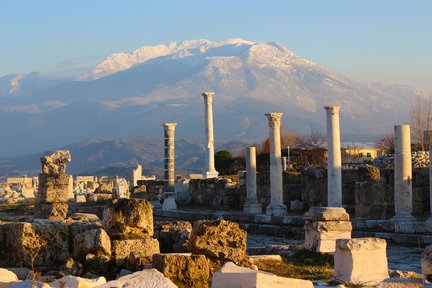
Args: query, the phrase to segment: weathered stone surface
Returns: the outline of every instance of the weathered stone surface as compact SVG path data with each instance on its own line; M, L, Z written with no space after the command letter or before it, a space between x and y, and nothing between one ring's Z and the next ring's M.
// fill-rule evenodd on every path
M83 266L73 258L69 258L64 264L59 267L59 270L62 275L74 275L74 276L82 273Z
M19 222L2 224L5 236L2 242L4 246L5 251L10 251L6 255L8 259L9 266L21 266L30 267L31 263L29 254L36 253L35 266L53 266L60 265L66 261L71 256L69 252L69 230L68 225L62 222L56 221L42 220L44 221L36 221L32 224Z
M176 280L188 285L191 287L202 287L206 285L210 275L210 266L207 258L203 255L167 254L155 254L153 257L153 263L155 268L172 280Z
M110 200L113 198L112 194L102 193L95 193L90 195L89 195L87 199L87 202L102 202Z
M427 275L432 275L432 245L428 245L423 251L421 255L421 264L422 274L426 276Z
M149 259L147 263L151 263L152 258L153 254L160 253L158 240L151 238L147 239L132 239L112 240L112 256L118 264L122 264L128 257L132 253L134 253L136 257L145 257Z
M305 233L305 241L304 245L305 249L316 252L325 252L323 253L334 252L336 249L336 239L347 239L351 238L352 225L349 219L349 215L344 208L338 207L312 207L305 214L305 223L304 227Z
M187 243L190 237L192 230L192 223L185 221L176 221L172 222L166 221L159 222L154 222L154 237L158 239L160 245L160 249L162 253L173 252L188 252Z
M279 277L273 274L266 272L258 271L238 266L237 266L231 262L227 262L221 269L221 270L213 274L212 283L211 288L220 288L233 287L234 282L236 288L247 288L251 287L262 288L268 287L277 288L314 288L312 281L291 278Z
M69 181L69 175L64 174L56 175L49 175L39 174L39 187L38 191L37 200L42 203L64 203L68 201L69 197L68 193Z
M101 224L101 221L97 215L88 213L75 213L71 215L66 220L81 221L79 222L90 223Z
M67 162L71 162L71 155L69 151L67 150L58 150L56 151L50 151L43 154L40 159L42 166L42 170L43 174L48 175L56 175L65 174L66 170L66 164Z
M356 238L354 239L340 239L336 240L336 252L334 255L335 268L334 273L334 277L348 283L356 285L375 285L380 282L389 277L386 250L386 242L384 239L374 238Z
M49 283L50 287L57 288L89 288L98 286L106 283L106 279L103 277L99 277L95 279L89 279L68 275Z
M37 218L52 220L63 220L66 218L68 209L68 204L66 203L48 203L50 204L42 203L35 203L35 206L34 217Z
M177 287L171 280L166 277L161 273L155 269L149 269L137 272L119 278L118 280L110 281L105 284L98 286L98 288L114 288L112 287L121 288L140 288L144 287L142 283L145 283L145 287L171 288L175 288Z
M388 208L389 207L387 191L385 183L382 182L365 181L361 182L355 182L355 214L356 218L371 219L386 219L386 217L390 212Z
M9 282L18 281L18 279L17 275L13 272L9 270L1 268L0 269L0 282L5 282L3 283Z
M25 281L21 281L11 282L4 286L3 287L0 285L1 288L5 287L6 288L50 288L52 287L48 284L43 282L38 282L40 281L32 282L31 280L27 280Z
M306 221L304 228L305 230L305 241L304 245L305 249L316 252L331 253L336 251L336 239L350 239L351 237L352 225L350 221Z
M336 207L313 207L309 209L309 211L305 213L305 220L320 221L348 221L350 220L348 212L347 214L344 208Z
M153 236L153 207L148 201L136 199L119 199L104 209L103 218L103 226L110 236L115 239L132 239L149 238Z
M111 256L111 243L110 239L108 235L104 230L99 228L99 229L90 230L74 235L73 236L73 257L81 261L85 260L87 255L90 254L101 256L107 256L109 260Z
M203 254L210 257L224 261L232 261L236 263L243 263L246 258L246 243L247 233L239 227L238 223L226 221L222 219L214 221L204 220L197 221L194 225L190 239L188 243L188 247L193 254Z

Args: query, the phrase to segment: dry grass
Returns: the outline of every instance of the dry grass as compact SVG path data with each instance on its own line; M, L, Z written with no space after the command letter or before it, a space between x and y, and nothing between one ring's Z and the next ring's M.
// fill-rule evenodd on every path
M283 277L295 278L316 281L328 282L332 280L333 268L333 257L323 254L310 252L305 250L297 252L293 257L285 258L282 262L267 260L256 263L259 269L260 270L267 271Z

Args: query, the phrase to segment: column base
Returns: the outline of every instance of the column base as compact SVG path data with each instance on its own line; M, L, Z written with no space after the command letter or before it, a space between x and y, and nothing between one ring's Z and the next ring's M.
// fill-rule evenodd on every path
M213 178L217 178L219 173L216 171L208 171L204 173L204 178L207 179Z
M262 205L257 203L258 204L251 204L245 203L243 207L243 213L246 214L251 215L262 214Z
M177 210L177 206L175 201L175 197L174 193L165 193L164 197L165 195L164 201L162 205L162 210Z
M415 228L412 222L416 222L416 218L414 217L410 214L406 213L407 214L400 214L396 215L392 218L391 219L394 223L394 231L397 233L415 233Z
M285 216L287 213L287 206L281 203L276 203L278 204L271 204L266 207L266 215L271 216Z

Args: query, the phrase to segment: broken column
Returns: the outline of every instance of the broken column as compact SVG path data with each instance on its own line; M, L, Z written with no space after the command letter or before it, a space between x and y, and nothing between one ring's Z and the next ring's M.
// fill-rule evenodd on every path
M204 98L205 110L205 125L207 145L207 170L204 175L206 179L210 178L214 178L218 177L218 173L215 168L214 155L214 145L213 122L213 117L212 100L215 92L205 92L201 94Z
M138 186L138 180L141 180L142 178L142 166L139 164L138 163L136 167L132 172L131 182L132 187Z
M399 231L399 227L398 223L415 221L415 219L412 215L412 177L411 154L410 129L409 125L397 125L394 127L395 135L395 146L394 169L394 188L395 210L395 215L392 219L396 222L395 229Z
M287 208L283 201L283 180L281 158L280 128L280 123L283 113L277 113L273 112L265 114L268 118L270 131L269 132L270 156L270 178L271 200L270 204L266 208L266 214L270 216L283 216L287 213Z
M256 171L256 147L248 147L246 150L246 193L247 195L243 209L245 214L258 214L262 213L262 205L258 203L257 194Z
M327 133L328 155L327 170L328 168L328 207L342 207L342 175L341 154L340 139L339 116L339 112L340 106L326 106L325 109L327 113Z
M388 269L388 264L386 252L386 240L377 238L357 238L353 239L338 239L336 242L336 252L334 255L334 278L337 280L341 280L345 283L355 285L366 285L370 286L375 285L387 278L389 278Z
M66 163L71 161L71 156L69 151L65 150L59 150L52 152L47 152L41 156L42 172L39 176L39 188L35 203L35 210L34 214L35 218L40 218L54 220L62 220L66 218L68 207L70 176L65 174L66 168Z
M331 253L336 251L336 239L350 239L352 228L349 215L344 208L338 207L311 207L304 217L305 221L305 240L304 245L305 249L316 252Z
M162 207L163 210L174 210L178 208L175 201L175 142L174 142L176 123L165 123L161 125L164 127L164 179L165 183L164 200Z

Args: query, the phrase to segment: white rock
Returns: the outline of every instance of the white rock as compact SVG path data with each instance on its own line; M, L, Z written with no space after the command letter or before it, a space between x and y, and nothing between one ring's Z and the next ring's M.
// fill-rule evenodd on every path
M25 280L27 281L22 281L10 282L12 283L5 285L7 286L1 286L0 284L0 287L11 288L51 288L51 286L49 284L37 281L33 283L31 280Z
M149 269L147 270L140 271L121 277L116 280L107 282L107 283L97 286L97 288L155 288L175 288L177 287L171 280L155 269Z
M0 268L0 282L9 282L18 281L18 279L17 275L13 272L6 269Z
M70 275L67 275L48 284L52 287L57 288L61 288L65 287L70 288L89 288L98 286L106 283L106 279L103 277L99 277L95 279L88 279L74 276Z
M313 282L305 280L281 277L266 272L253 270L251 269L238 266L231 262L227 262L221 269L221 270L213 274L212 283L212 288L248 288L252 287L261 288L265 288L269 287L276 288L313 288Z
M374 238L355 238L353 239L340 239L336 240L336 252L334 255L334 277L348 283L356 285L375 285L380 282L389 277L388 270L388 264L386 252L386 242L384 239Z

